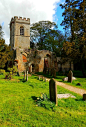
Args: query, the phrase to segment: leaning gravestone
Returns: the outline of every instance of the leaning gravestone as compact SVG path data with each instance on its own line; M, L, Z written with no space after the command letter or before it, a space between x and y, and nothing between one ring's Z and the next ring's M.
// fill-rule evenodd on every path
M50 99L51 101L55 102L56 106L57 104L57 88L56 81L52 78L49 82L49 89Z
M83 100L86 100L86 94L83 94Z
M68 74L68 82L71 82L72 84L72 80L73 74L71 70L70 70Z

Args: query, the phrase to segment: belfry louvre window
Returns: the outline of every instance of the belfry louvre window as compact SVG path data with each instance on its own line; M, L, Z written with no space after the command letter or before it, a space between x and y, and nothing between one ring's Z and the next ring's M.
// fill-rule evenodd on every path
M20 35L24 35L24 27L22 25L20 28Z

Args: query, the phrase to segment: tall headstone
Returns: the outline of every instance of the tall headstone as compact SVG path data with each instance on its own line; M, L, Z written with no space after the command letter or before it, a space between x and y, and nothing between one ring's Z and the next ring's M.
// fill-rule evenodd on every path
M72 83L73 72L70 70L68 74L68 82L71 82Z
M55 102L56 106L57 104L57 88L56 81L52 78L49 82L49 89L50 99L51 101Z
M86 100L86 94L83 94L83 100Z
M28 81L28 71L26 71L26 81Z

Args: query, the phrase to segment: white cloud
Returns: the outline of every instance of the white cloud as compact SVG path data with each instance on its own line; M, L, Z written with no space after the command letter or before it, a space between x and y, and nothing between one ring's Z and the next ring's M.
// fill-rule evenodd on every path
M15 16L19 16L23 17L30 18L30 23L34 23L38 21L44 20L48 20L53 21L53 16L55 13L55 9L57 4L55 4L59 2L62 0L0 0L0 22L1 26L4 21L3 27L3 30L5 34L4 39L5 37L5 41L8 45L9 42L10 34L9 26L8 28L11 18Z

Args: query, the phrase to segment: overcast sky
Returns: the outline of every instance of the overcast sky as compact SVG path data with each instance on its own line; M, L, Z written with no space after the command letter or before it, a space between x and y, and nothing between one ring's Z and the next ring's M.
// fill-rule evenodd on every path
M60 24L62 20L62 16L61 18L62 12L62 11L60 7L59 8L59 4L63 3L65 1L63 0L0 0L0 24L1 24L5 35L4 36L4 37L6 44L9 44L10 34L9 24L12 17L16 16L20 17L19 16L23 17L30 18L30 23L34 23L42 20L48 20L56 22L57 25L58 23L58 29L62 30L61 26L60 25Z

